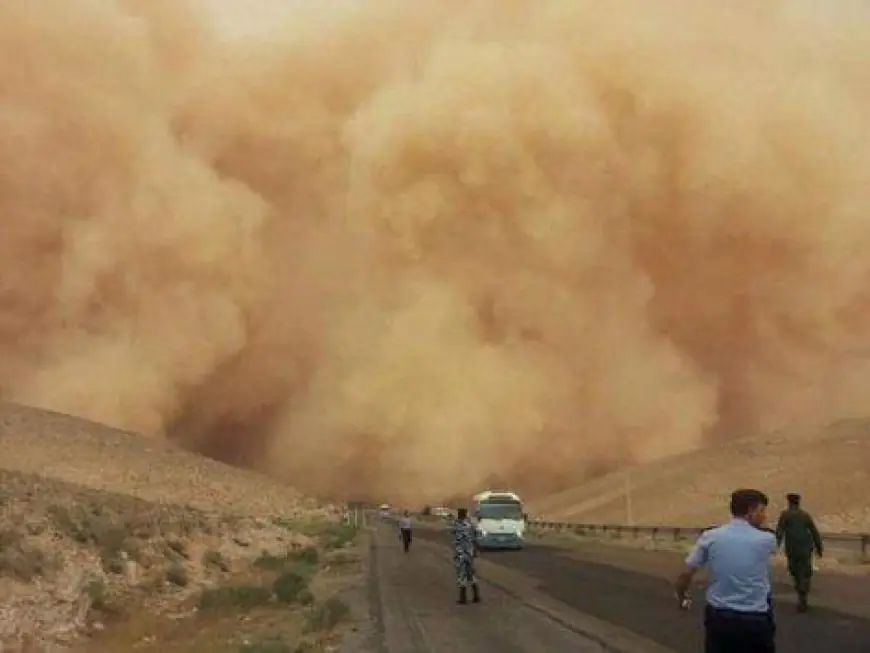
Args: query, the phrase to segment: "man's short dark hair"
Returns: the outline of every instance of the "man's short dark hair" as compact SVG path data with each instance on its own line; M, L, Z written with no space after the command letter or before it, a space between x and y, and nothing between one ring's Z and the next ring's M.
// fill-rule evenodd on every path
M731 514L735 517L744 517L760 505L766 506L769 505L768 497L761 491L753 489L738 489L732 493L731 497L730 506Z
M458 508L457 513L457 519L463 519L467 518L467 514L468 514L467 508Z

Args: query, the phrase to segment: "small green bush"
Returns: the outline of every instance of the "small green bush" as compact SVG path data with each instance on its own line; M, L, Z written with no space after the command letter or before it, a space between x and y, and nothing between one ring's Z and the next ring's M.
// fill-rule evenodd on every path
M272 594L268 588L256 585L240 585L236 586L226 586L214 589L203 590L199 599L199 609L204 610L214 610L231 608L250 609L268 604L271 600Z
M79 543L85 544L90 542L91 538L88 512L79 505L70 510L61 505L53 505L48 508L47 512L53 523L57 532Z
M317 565L319 561L319 553L315 547L306 547L293 552L287 556L291 559L306 565Z
M290 604L298 601L303 591L307 589L307 579L298 573L291 571L285 571L278 576L273 583L272 588L278 600L283 603Z
M207 568L214 568L224 572L230 571L230 566L223 556L219 551L210 550L203 553L202 565Z
M173 564L168 567L166 571L166 580L172 584L181 587L187 586L189 582L189 578L186 568L179 564Z
M296 520L284 519L274 519L273 523L290 531L300 533L316 539L322 547L327 549L340 548L354 541L358 533L358 528L350 524L320 519L300 519Z
M304 589L298 594L296 599L298 603L304 606L312 606L315 602L315 597L313 593L308 589Z
M284 569L288 561L286 556L278 556L271 554L264 550L259 557L254 561L253 565L255 568L267 571L278 571Z
M307 616L306 630L309 632L321 632L331 630L350 616L350 608L346 603L336 597L332 597L309 612Z
M126 562L123 558L115 556L107 552L101 553L102 566L104 571L109 574L120 575L124 575L127 569Z
M298 571L303 571L310 573L318 563L319 559L319 555L317 549L313 547L307 547L300 550L287 553L283 555L276 556L264 550L259 557L253 563L256 568L269 571L281 571L292 568Z
M124 615L125 611L122 602L108 588L104 581L100 579L94 579L89 582L86 588L86 592L91 602L91 609L97 611L106 616L115 617Z
M358 532L357 528L348 524L334 524L321 535L320 539L323 547L327 549L338 549L343 548L349 544L353 543L357 536Z
M6 550L0 553L0 575L10 577L25 582L31 582L36 578L45 574L49 566L47 558L43 552L37 549L29 548L23 548L15 550Z

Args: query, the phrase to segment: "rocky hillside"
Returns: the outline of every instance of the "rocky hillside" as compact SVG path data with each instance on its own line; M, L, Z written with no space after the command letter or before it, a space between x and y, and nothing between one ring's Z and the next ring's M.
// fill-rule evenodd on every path
M93 653L125 650L160 651L324 651L336 635L336 629L349 610L339 595L354 576L358 560L353 547L356 532L333 507L318 507L288 488L260 476L179 451L173 447L70 417L5 404L0 415L0 608L0 650L27 652L65 650Z

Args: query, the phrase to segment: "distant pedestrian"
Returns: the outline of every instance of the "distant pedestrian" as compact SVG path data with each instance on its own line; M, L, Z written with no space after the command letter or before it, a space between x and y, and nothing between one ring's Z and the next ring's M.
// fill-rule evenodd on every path
M408 553L412 542L412 522L409 511L405 510L402 517L399 520L400 537L403 544L404 553Z
M708 567L709 584L707 590L704 622L705 630L705 653L775 653L775 630L770 579L770 558L776 551L776 538L772 532L763 529L769 500L763 492L751 489L740 489L731 494L730 508L733 519L729 524L704 531L686 560L686 567L675 583L677 598L683 608L688 607L688 592L698 568Z
M821 558L823 554L823 545L821 536L810 514L800 507L801 499L800 494L790 493L786 495L788 506L780 515L776 530L777 546L779 547L784 541L789 573L792 577L798 600L797 608L799 612L806 612L808 608L808 596L810 592L813 572L813 555L814 551Z
M459 508L457 514L457 518L453 522L450 529L453 539L455 573L459 590L459 604L467 604L467 588L471 587L473 594L473 602L480 602L479 590L476 577L474 560L478 552L475 528L469 519L466 508Z

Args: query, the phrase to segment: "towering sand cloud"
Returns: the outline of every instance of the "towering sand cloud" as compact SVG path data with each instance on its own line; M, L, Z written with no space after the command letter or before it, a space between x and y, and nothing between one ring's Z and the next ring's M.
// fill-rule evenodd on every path
M414 502L473 489L495 473L532 491L558 488L590 470L686 451L711 438L731 437L862 410L870 389L870 366L866 361L870 290L870 90L865 65L870 56L867 3L749 2L538 0L295 2L234 3L217 0L10 0L0 4L0 383L3 397L97 419L269 471L310 492L392 494Z

